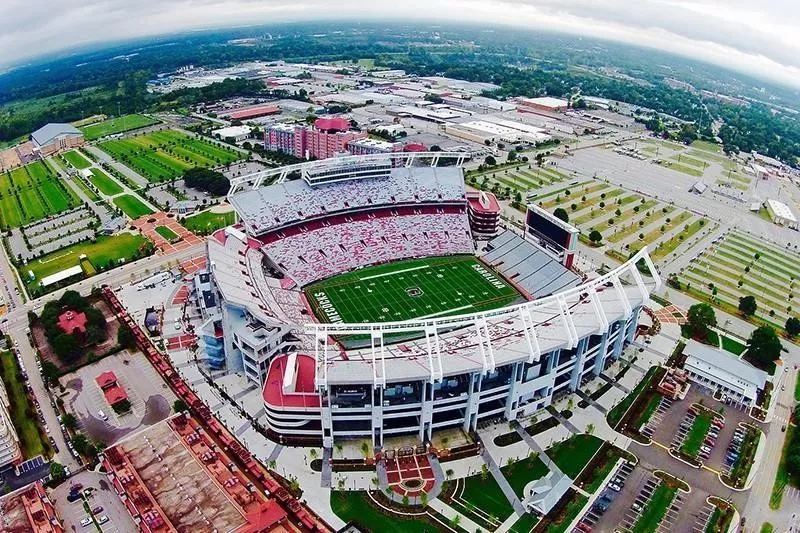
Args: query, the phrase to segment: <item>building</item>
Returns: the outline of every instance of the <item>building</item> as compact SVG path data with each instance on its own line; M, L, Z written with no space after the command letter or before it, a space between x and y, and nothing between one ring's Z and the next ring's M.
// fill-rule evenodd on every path
M543 129L514 121L498 120L494 122L483 120L476 120L457 124L448 123L444 125L444 131L450 135L482 144L486 142L525 143L535 145L552 139Z
M10 465L15 465L21 463L23 458L18 436L12 422L9 411L9 400L4 386L0 383L0 468Z
M759 394L764 390L768 377L767 373L754 367L743 360L729 353L693 340L688 340L684 349L684 353L687 357L684 368L688 373L691 380L700 386L727 397L737 404L750 407L755 405Z
M96 384L101 390L107 402L112 408L117 405L128 401L128 396L123 387L119 385L115 372L107 371L98 375L95 379Z
M349 142L367 138L366 132L350 130L350 120L342 117L323 117L317 119L311 127L294 124L279 123L269 127L265 133L265 149L290 154L301 159L325 159L339 154L348 152L347 146Z
M354 155L364 155L380 153L388 153L401 151L403 148L403 144L399 142L391 142L368 138L362 138L351 141L347 143L347 151Z
M251 119L277 114L281 112L281 108L277 105L273 104L264 104L262 105L250 106L227 111L219 114L219 117L228 119L232 121L236 120L245 121Z
M213 130L211 134L215 137L223 140L232 139L236 142L243 141L250 137L252 129L250 126L244 125L234 126Z
M51 533L61 533L65 531L53 503L49 498L40 480L35 483L5 496L0 499L0 530L8 532Z
M790 208L785 204L779 201L771 199L769 199L765 202L765 206L769 215L775 224L779 225L786 226L792 229L798 229L798 220Z
M501 208L495 195L491 193L483 191L467 192L469 221L471 229L476 238L487 238L496 235L499 230L499 225Z
M34 149L39 152L42 156L48 156L58 152L75 148L83 145L84 141L84 137L82 132L70 124L62 123L50 123L31 133L31 139L34 145Z
M533 98L519 98L518 101L520 107L517 108L520 110L534 110L556 112L562 112L568 109L570 103L565 99L555 98L547 96L543 97Z
M235 192L228 197L242 223L217 232L207 241L208 263L217 295L227 372L239 372L262 389L268 433L286 442L331 443L348 438L369 438L376 447L394 435L412 435L424 442L436 431L447 428L475 430L480 422L500 417L511 420L537 412L606 369L634 338L640 309L661 279L641 277L635 263L643 261L656 271L645 251L640 251L624 265L587 282L536 245L511 232L500 233L477 258L488 276L505 278L518 287L526 301L487 314L464 311L454 316L438 316L402 322L402 343L384 322L344 324L333 306L323 304L318 310L328 321L313 322L301 288L361 267L415 257L476 254L461 167L400 166L370 166L373 156L351 159L350 174L338 166L331 171L331 160L308 162L299 170L301 178ZM353 343L329 341L342 335L353 336Z

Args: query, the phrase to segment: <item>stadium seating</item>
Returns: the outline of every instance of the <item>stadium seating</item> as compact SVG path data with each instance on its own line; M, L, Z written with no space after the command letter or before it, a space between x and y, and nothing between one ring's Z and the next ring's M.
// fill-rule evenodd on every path
M423 209L406 208L353 215L341 215L294 229L291 233L283 232L280 239L266 239L263 249L271 260L301 286L364 266L407 258L474 253L474 249L466 213L460 208L429 208Z
M441 168L420 167L412 169L395 169L390 177L337 182L310 187L304 180L294 180L240 193L230 199L252 234L259 235L278 228L329 214L381 206L433 203L464 203L465 191L462 179L457 169L445 167Z

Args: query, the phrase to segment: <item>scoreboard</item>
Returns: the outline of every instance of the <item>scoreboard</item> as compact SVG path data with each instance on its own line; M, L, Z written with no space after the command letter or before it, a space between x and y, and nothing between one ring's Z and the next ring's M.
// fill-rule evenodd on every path
M549 252L568 268L572 266L576 244L578 239L579 230L536 205L530 204L527 207L525 227L525 239L537 244Z

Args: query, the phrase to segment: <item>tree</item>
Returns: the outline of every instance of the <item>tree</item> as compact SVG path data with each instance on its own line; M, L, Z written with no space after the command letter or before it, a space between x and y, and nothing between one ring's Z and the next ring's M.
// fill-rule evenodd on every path
M77 420L74 414L70 413L64 413L60 418L61 423L69 430L74 430L77 426Z
M747 357L759 364L763 367L767 367L780 357L780 354L783 347L774 329L769 326L761 326L753 331L747 345Z
M50 476L53 481L58 482L62 480L66 477L66 473L63 465L57 462L51 462L49 467L50 469Z
M497 163L496 159L491 155L487 155L484 161L487 166L495 166Z
M562 208L557 208L553 213L555 217L563 221L568 223L569 221L569 216L566 210Z
M72 335L64 333L61 333L53 339L52 346L55 353L61 360L70 361L76 356L80 347L76 338Z
M800 320L796 317L789 317L786 322L785 327L788 337L794 337L800 334Z
M118 345L125 348L136 348L136 338L132 330L127 325L123 324L118 328L117 341Z
M716 315L714 309L708 304L695 304L689 308L687 315L687 322L691 330L691 334L696 337L703 339L707 338L709 330L717 325Z
M43 360L41 373L46 382L46 383L55 384L59 377L59 369L55 364L48 360Z
M740 297L739 301L738 308L740 312L747 316L751 316L754 315L757 309L757 303L755 297L751 295Z
M181 399L177 399L173 404L173 411L177 413L183 412L188 410L188 405Z
M601 242L602 240L602 234L597 230L592 230L589 235L589 240L593 243L597 244Z

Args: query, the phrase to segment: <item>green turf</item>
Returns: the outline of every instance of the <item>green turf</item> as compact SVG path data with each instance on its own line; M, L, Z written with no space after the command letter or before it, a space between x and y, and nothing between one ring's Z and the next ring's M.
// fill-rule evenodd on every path
M15 356L10 352L1 352L0 361L2 365L2 379L10 403L9 410L13 424L19 438L24 457L30 458L47 453L48 446L43 442L37 418L28 413L32 413L32 408L30 404Z
M91 166L91 162L78 152L73 150L74 151L69 151L62 154L64 158L74 168L79 170L88 168Z
M502 278L472 256L449 256L403 261L366 268L305 287L305 293L317 318L324 322L337 322L354 323L384 321L397 321L475 312L506 306L522 296Z
M171 242L179 237L174 231L169 228L165 226L158 226L154 229L158 234L167 240Z
M478 474L462 479L463 485L463 490L460 496L460 499L470 504L495 517L501 522L505 520L513 512L513 508L492 475L488 475L485 480Z
M330 495L330 505L333 512L345 522L356 522L367 531L377 533L433 533L440 530L427 522L418 518L406 517L392 513L383 512L377 508L364 491L332 491Z
M535 457L528 457L509 465L502 466L500 470L518 497L522 498L524 489L527 484L543 477L549 472L548 468L538 456Z
M122 259L129 261L137 250L147 242L145 238L129 233L122 233L114 236L98 236L94 243L90 241L72 245L43 256L19 267L21 277L27 283L29 290L37 287L42 278L79 264L79 258L80 254L86 254L95 268L106 267L110 262ZM31 280L29 272L33 272L35 279Z
M99 201L100 198L93 189L92 189L78 176L74 176L69 180L78 187L87 197L90 201L95 202Z
M104 172L97 168L91 168L92 175L89 179L93 185L105 195L112 196L121 193L124 189L114 180Z
M601 438L586 434L579 434L571 437L565 441L557 443L547 450L547 454L566 475L573 479L577 477L599 449L603 442Z
M723 335L721 336L722 342L722 348L726 351L732 353L736 355L741 355L744 350L746 349L746 345L728 336Z
M676 493L677 488L671 488L662 483L656 488L633 528L631 533L651 533L657 530L658 526L663 518Z
M539 518L532 514L526 513L515 522L509 530L510 533L529 533L533 530L535 525L539 522Z
M576 492L567 504L562 516L557 517L554 521L550 523L546 529L546 533L562 533L566 531L568 527L584 507L588 501L588 497Z
M653 366L649 369L647 373L640 382L636 385L635 389L610 410L607 416L607 422L613 429L620 422L624 415L633 403L649 384L658 367Z
M228 164L243 158L243 154L222 144L187 135L173 130L151 132L122 139L115 139L102 142L99 146L114 158L139 173L151 182L158 182L179 177L188 169L200 167L210 168Z
M693 422L690 429L681 446L681 451L692 457L696 457L705 438L711 426L713 416L701 409Z
M0 175L0 225L5 228L22 226L78 206L81 202L77 196L58 176L54 170L46 162L38 161Z
M194 233L201 234L208 234L218 229L232 225L236 222L236 215L234 211L230 211L225 213L217 213L209 211L205 211L185 218L181 223L185 227Z
M135 114L118 117L79 128L83 131L86 140L91 141L109 135L125 132L156 124L160 121L143 115Z
M123 211L126 215L132 219L135 219L154 212L137 198L129 194L125 194L114 198L113 201L116 206Z
M691 147L711 152L720 153L722 152L722 145L718 144L707 141L700 140L696 140L691 143Z

